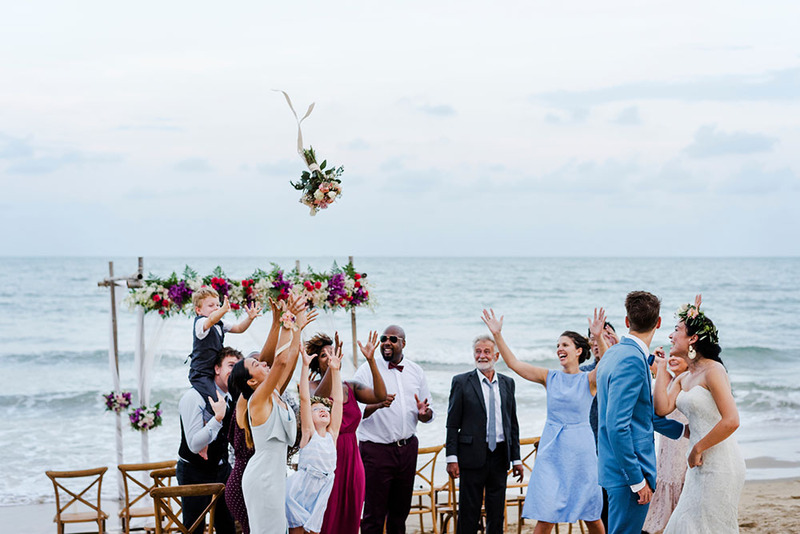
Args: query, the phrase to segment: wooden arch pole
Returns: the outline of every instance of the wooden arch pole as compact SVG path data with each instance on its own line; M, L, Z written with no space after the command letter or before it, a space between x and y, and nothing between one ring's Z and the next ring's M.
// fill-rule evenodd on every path
M355 307L351 307L351 326L352 344L353 364L355 369L358 370L358 362L357 339L356 314ZM349 264L353 267L354 260L353 256L349 256Z

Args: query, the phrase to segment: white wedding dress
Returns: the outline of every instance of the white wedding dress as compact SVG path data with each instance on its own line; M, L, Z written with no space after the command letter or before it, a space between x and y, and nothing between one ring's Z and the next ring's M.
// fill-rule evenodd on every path
M735 438L731 436L703 453L703 464L687 470L684 487L678 503L665 529L663 534L719 534L738 533L738 505L745 478L745 462ZM720 421L721 416L710 392L704 387L696 386L688 391L681 391L676 399L677 408L688 418L690 431L690 449Z

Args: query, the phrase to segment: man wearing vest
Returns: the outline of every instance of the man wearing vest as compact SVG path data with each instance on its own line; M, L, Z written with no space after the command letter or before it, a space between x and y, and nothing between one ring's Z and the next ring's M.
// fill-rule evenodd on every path
M176 470L177 480L180 485L209 483L226 483L231 470L228 460L228 447L227 436L231 418L230 399L228 393L228 378L234 365L243 355L238 351L225 346L220 352L214 367L216 392L217 398L204 399L200 392L193 388L189 389L182 397L179 403L181 430L181 442L179 450L179 458ZM222 534L235 534L235 523L226 506L225 498L217 499L214 524L215 532ZM183 499L183 522L188 527L194 523L210 500L210 497L188 497ZM204 522L195 530L196 534L203 533L205 526ZM208 410L209 404L214 413Z

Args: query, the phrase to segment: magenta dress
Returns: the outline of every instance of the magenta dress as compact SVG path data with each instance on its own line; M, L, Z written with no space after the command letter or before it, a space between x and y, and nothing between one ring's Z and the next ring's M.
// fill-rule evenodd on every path
M345 383L347 390L347 401L343 406L342 423L336 445L337 453L337 460L333 487L328 502L320 534L356 534L359 530L362 511L365 498L365 474L356 436L356 430L362 418L362 414L355 397L351 384Z
M249 460L256 451L247 447L244 429L240 428L236 422L236 410L234 406L234 412L230 424L228 435L228 440L234 449L235 463L226 484L224 495L227 507L234 519L238 521L244 534L250 534L248 517L242 490L242 476Z

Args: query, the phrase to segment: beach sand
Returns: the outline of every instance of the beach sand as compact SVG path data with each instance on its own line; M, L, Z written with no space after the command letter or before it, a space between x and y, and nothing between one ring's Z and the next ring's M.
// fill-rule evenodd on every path
M800 533L800 479L746 482L740 503L739 516L739 524L742 533L776 534L789 534ZM52 534L57 530L52 520L55 508L54 503L31 505L0 507L0 525L3 533L14 534ZM109 534L120 532L117 516L118 506L117 501L103 502L103 508L110 516L107 526ZM413 515L407 522L407 530L409 534L419 532L419 518ZM533 522L526 522L522 532L533 533ZM76 526L67 532L79 530L86 531L89 524ZM426 522L426 529L430 528L429 518ZM561 532L566 532L567 528L562 528ZM513 527L508 531L515 532ZM576 528L572 532L580 532Z

